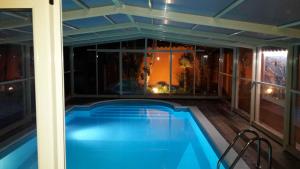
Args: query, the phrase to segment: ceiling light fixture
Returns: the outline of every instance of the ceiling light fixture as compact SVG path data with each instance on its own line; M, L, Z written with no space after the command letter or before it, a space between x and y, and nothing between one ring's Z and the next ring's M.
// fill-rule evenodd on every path
M172 4L173 2L173 0L166 0L166 4Z

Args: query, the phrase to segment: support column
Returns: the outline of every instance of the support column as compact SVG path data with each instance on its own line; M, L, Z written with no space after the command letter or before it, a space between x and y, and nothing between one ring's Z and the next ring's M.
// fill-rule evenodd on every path
M62 39L62 23L61 0L55 0L53 4L49 4L49 1L34 0L33 12L34 48L36 96L36 106L37 112L36 116L37 122L37 135L38 157L38 168L43 169L65 169L65 129L64 82Z
M287 69L287 73L286 92L286 98L284 120L284 138L283 145L285 149L289 146L290 142L291 135L292 115L293 111L292 113L291 103L292 97L291 91L292 87L293 67L294 54L296 58L296 54L293 46L289 46L288 48L288 52Z

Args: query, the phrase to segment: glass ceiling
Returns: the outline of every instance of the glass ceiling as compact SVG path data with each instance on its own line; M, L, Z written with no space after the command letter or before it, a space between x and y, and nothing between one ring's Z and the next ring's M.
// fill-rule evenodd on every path
M62 0L63 12L67 12L96 9L99 7L106 9L113 7L112 9L120 9L120 11L116 10L112 10L106 14L101 12L103 10L99 8L99 16L96 11L93 17L85 16L76 16L70 20L64 22L64 36L66 42L73 44L83 39L88 43L96 40L95 35L104 37L100 39L114 40L118 37L123 39L128 38L152 36L159 38L172 40L173 39L184 42L191 40L191 42L201 44L204 39L210 39L211 43L219 44L229 42L228 45L245 44L251 46L268 43L272 43L276 46L285 45L291 43L299 44L300 40L300 2L297 0L290 0L286 1L278 0L221 0L149 0L68 0ZM6 11L8 12L0 12L0 43L11 42L11 38L20 38L19 43L23 37L25 42L29 40L18 33L33 33L29 26L31 21L26 19L26 17L30 18L26 12ZM266 31L261 31L259 25L256 32L254 27L251 32L239 29L239 22L235 21L242 21L242 24L262 24L269 26L279 26L283 27L284 31L277 31L279 34L270 29L270 34ZM188 16L197 16L210 17L209 23L201 23L191 20ZM229 28L214 20L214 18L228 19L235 22ZM127 11L122 7L140 7L136 10L142 10L146 9L147 14L137 11ZM186 17L187 23L183 20L176 20L177 14L180 17ZM10 25L19 22L26 23L25 25ZM280 32L285 32L290 31L292 35L286 34L281 35ZM170 12L176 12L175 18ZM170 15L172 19L167 19ZM167 36L172 35L172 37Z

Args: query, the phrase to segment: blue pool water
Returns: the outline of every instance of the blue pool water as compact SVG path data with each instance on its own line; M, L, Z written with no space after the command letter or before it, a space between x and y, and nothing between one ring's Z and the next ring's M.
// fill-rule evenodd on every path
M74 109L69 112L66 118L66 156L68 169L173 169L215 169L218 158L218 154L201 128L195 121L191 112L187 109L174 110L172 107L165 104L141 102L136 101L132 102L123 102L95 105L90 108L84 108ZM23 142L12 147L13 151L7 152L2 152L0 164L0 169L33 169L37 168L36 147L36 139L33 134L23 139Z

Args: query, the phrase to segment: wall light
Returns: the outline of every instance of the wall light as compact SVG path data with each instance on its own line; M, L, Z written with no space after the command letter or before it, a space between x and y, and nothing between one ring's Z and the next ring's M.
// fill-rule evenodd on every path
M160 59L160 57L156 57L156 60L159 61Z
M153 93L158 93L159 91L157 87L153 87L152 90Z

